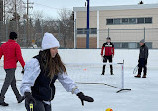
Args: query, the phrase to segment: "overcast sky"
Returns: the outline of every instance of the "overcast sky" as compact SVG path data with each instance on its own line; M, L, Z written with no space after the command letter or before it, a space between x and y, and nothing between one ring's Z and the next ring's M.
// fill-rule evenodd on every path
M87 0L29 0L30 2L34 2L33 7L34 8L30 10L30 13L33 13L33 11L38 11L36 10L43 11L44 16L55 18L58 18L58 11L61 9L65 8L69 10L73 10L73 7L84 7L85 5L85 1ZM141 1L141 0L90 0L90 6L105 6L122 5L133 5L138 4L139 1ZM149 4L158 3L158 0L143 0L143 1L145 4ZM27 0L23 0L25 1Z

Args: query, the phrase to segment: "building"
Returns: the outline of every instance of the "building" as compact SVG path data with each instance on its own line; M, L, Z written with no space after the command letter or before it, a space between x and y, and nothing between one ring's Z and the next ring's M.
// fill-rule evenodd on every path
M3 21L3 0L0 0L0 21Z
M133 5L113 6L100 6L90 7L90 45L89 43L90 48L101 48L102 44L106 41L106 37L110 36L115 45L116 48L138 48L138 44L141 39L145 38L146 42L146 43L149 47L150 48L158 48L158 4L142 4L140 5ZM87 11L86 7L75 7L73 8L74 12L74 18L75 22L74 33L74 47L79 48L86 48L86 29L87 15Z

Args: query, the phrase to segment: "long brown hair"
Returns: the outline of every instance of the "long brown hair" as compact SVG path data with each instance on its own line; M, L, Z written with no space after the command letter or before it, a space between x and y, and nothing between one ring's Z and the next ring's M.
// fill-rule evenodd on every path
M44 71L50 70L49 71L48 75L51 79L55 76L53 75L58 75L59 73L66 72L66 68L60 57L61 56L57 53L55 57L53 58L52 58L50 53L50 49L46 49L48 50L40 51L39 54L41 59L40 60L42 65L44 69Z

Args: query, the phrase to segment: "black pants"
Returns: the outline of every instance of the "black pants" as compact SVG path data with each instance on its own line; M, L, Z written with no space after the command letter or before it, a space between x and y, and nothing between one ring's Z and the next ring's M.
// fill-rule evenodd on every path
M17 100L20 100L21 98L21 96L18 90L16 85L15 72L16 69L14 68L12 69L5 69L6 75L5 80L2 87L1 92L0 102L3 102L5 97L5 95L10 85L11 85L11 87L13 91L16 96Z
M103 56L103 63L107 63L108 60L110 64L111 62L112 64L112 55L110 56ZM113 67L114 66L110 65L110 73L113 74ZM102 74L106 73L105 72L105 66L107 65L103 65Z
M36 104L34 105L33 106L33 111L53 111L51 109L51 105L49 105L45 103L42 101L36 100ZM27 110L28 111L32 111L30 109L29 102L28 104L26 100L25 102L25 106Z
M140 58L138 62L139 62L138 66L139 68L138 69L138 73L140 76L143 68L144 70L143 71L145 76L147 73L147 69L146 64L147 66L147 60L143 59L145 58Z

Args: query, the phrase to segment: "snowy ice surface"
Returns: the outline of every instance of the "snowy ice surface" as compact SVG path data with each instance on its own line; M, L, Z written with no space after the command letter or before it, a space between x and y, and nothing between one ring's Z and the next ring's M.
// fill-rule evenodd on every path
M76 81L88 82L90 81L98 83L104 82L111 85L112 84L119 88L114 88L101 84L92 85L82 84L78 84L79 89L87 95L91 96L95 99L94 103L89 103L85 102L85 106L82 106L80 100L76 96L66 92L62 85L58 81L55 83L56 87L56 94L55 98L52 102L52 111L104 111L109 107L113 109L113 111L131 111L135 110L140 111L158 111L158 73L158 50L150 50L150 53L148 61L148 74L146 79L140 78L133 78L133 70L137 63L138 56L139 50L116 50L114 62L122 62L122 60L125 60L125 88L131 88L131 91L124 91L120 93L116 93L119 89L121 82L121 69L114 66L114 71L115 75L110 77L109 72L109 65L106 71L106 75L101 77L101 66L95 70L95 65L92 67L81 67L77 70L72 70L71 72L71 67L68 67L68 72L71 78ZM91 50L81 49L76 50L74 49L60 49L59 52L62 58L65 63L97 63L101 62L100 54L100 50L96 49L89 49ZM25 109L24 102L18 104L11 88L9 88L6 96L5 101L9 103L9 107L4 107L0 106L0 111L26 111ZM35 49L24 49L22 50L25 61L27 61L37 54L39 50ZM0 66L0 88L1 88L5 77L5 73L4 69ZM20 73L22 68L18 66L16 72L16 76L17 80L21 80L22 76ZM21 81L17 81L18 88L20 87ZM2 67L2 60L0 64Z

